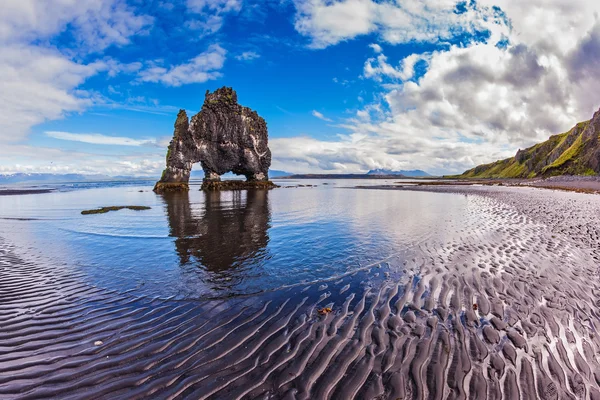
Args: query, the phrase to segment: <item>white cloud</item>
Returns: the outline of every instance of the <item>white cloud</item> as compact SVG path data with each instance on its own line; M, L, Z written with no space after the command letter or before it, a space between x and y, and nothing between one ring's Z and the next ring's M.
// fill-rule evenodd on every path
M368 46L372 49L373 49L374 52L378 54L381 53L382 53L383 49L382 48L379 44L373 43Z
M0 17L0 42L9 43L22 43L51 37L64 31L68 24L71 29L75 39L85 51L98 51L114 44L121 45L129 43L130 37L143 31L152 21L151 17L143 15L137 15L127 4L125 0L43 0L4 0Z
M187 6L191 11L199 13L206 11L207 9L221 13L233 11L240 11L242 4L242 0L187 0Z
M321 113L315 110L313 110L312 113L312 115L321 120L329 122L333 122L331 119L326 117Z
M502 25L498 23L494 11L488 8L469 5L463 13L455 13L456 0L433 0L417 2L410 0L295 0L297 12L295 23L296 30L302 34L311 38L313 47L322 48L363 35L378 33L383 41L393 44L412 42L436 42L452 38L461 33L473 33L486 29L497 35L507 31Z
M251 61L260 58L260 54L257 53L253 51L248 51L240 54L235 57L237 60L244 61Z
M94 63L86 65L79 64L72 61L55 51L28 46L6 46L1 47L0 56L0 122L0 141L17 141L22 139L29 133L29 128L47 120L61 118L68 112L81 111L92 103L91 98L84 93L74 90L88 78L104 68L103 63Z
M448 51L434 53L429 62L429 71L417 82L407 82L401 88L390 91L386 97L394 116L398 118L411 118L427 125L457 131L467 138L525 145L545 138L550 134L566 128L576 122L575 101L569 89L572 84L562 67L550 65L543 66L536 51L522 45L503 50L489 45L481 44L466 48L453 47Z
M144 153L111 155L96 153L91 153L38 146L20 145L7 144L0 147L0 173L10 174L19 172L40 173L70 173L118 175L145 176L157 179L164 168L164 153L162 149ZM35 157L30 156L35 153Z
M398 67L394 67L387 62L387 58L384 54L380 54L375 58L370 58L364 63L363 76L367 78L372 78L378 81L382 81L384 77L405 81L413 78L415 66L419 61L428 59L428 55L417 54L413 54L405 58L400 62Z
M185 63L167 68L160 66L152 66L140 72L139 77L139 81L162 83L168 86L180 86L184 84L195 83L201 83L219 78L222 74L218 71L224 66L226 51L220 46L216 44L210 46L206 51Z
M324 1L314 0L297 5L298 12L296 26L299 32L311 37L313 47L324 47L368 33L377 34L382 41L391 45L411 41L436 41L438 33L442 39L484 28L491 30L489 41L443 47L431 53L416 53L392 62L382 53L365 61L362 77L379 81L381 93L369 107L379 107L380 113L371 113L367 107L356 112L357 118L349 119L340 127L351 133L336 142L293 138L277 143L284 155L273 154L301 168L359 172L378 167L390 168L407 167L424 169L434 173L462 172L473 165L515 155L516 150L546 139L549 135L566 131L577 122L588 119L600 105L600 81L597 72L600 67L600 24L597 20L600 3L591 1L536 0L527 2L516 0L481 0L477 9L456 17L447 14L455 2L433 0L428 2L348 0ZM415 75L415 65L423 59L427 64L424 74ZM413 29L397 30L402 25L414 24ZM344 20L355 21L347 26L339 26ZM495 46L502 39L507 46ZM484 22L482 15L493 16Z
M448 170L460 168L467 163L480 160L477 151L482 149L502 157L503 152L498 152L490 146L483 147L467 143L454 143L447 141L415 137L411 138L411 131L400 132L389 135L377 135L354 133L343 137L337 141L324 141L305 136L292 138L272 139L270 143L274 158L274 165L287 166L295 166L295 172L316 172L323 171L341 173L357 173L379 168L396 170L411 168L422 168L431 173L441 174ZM385 130L392 127L365 123L360 125L365 129Z
M355 83L354 82L353 80L352 82L346 79L339 79L336 77L332 78L333 82L341 85L346 87L350 85L351 83Z
M220 30L223 24L224 16L230 13L236 13L240 11L242 7L242 0L187 0L186 4L189 12L195 15L195 19L187 23L188 28L202 31L203 36L204 35L212 34Z
M73 133L57 131L46 131L45 134L49 137L60 140L73 141L91 144L126 146L133 146L156 145L156 139L150 139L142 140L124 137L110 136L101 134L89 133Z
M115 74L121 70L133 67L121 65L109 59L100 59L86 63L81 62L81 56L101 51L111 45L123 45L129 43L130 37L143 31L152 22L152 18L136 14L123 0L49 0L45 1L25 0L4 0L0 17L0 107L0 142L18 141L26 137L31 127L47 120L62 118L68 113L82 111L94 103L94 95L78 88L89 78L103 71ZM73 43L60 50L48 44L49 39L65 31L69 27Z

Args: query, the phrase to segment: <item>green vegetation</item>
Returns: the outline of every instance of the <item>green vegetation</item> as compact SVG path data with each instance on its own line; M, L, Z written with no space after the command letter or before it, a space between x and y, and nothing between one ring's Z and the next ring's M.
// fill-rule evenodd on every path
M107 213L111 211L116 211L124 209L128 209L136 211L146 210L151 209L151 207L143 206L112 206L108 207L103 207L98 209L86 210L82 211L81 214L83 215L102 214Z
M546 141L535 145L524 150L520 150L514 157L488 164L478 166L457 177L464 178L492 179L520 178L529 178L559 175L596 175L597 173L588 163L590 154L598 148L598 137L591 141L585 134L592 121L586 121L578 124L568 132L552 136Z
M509 159L501 160L493 163L479 166L460 175L461 178L521 178L527 176L527 169L525 164L517 162L513 157Z
M545 173L560 170L563 166L567 167L570 165L571 169L576 168L577 161L576 157L580 154L584 146L582 135L579 135L573 144L565 151L561 154L559 158L549 165L542 169L542 173ZM570 172L576 172L574 170Z

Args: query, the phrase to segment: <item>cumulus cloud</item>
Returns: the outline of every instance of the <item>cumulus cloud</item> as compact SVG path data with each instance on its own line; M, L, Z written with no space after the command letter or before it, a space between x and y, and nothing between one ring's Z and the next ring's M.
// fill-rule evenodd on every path
M4 45L0 54L0 120L0 141L16 141L21 139L27 134L30 127L49 119L61 118L66 112L79 111L91 104L91 99L82 93L77 93L73 90L87 79L103 68L103 64L92 64L84 65L73 62L55 51L26 46L25 47Z
M142 140L124 137L111 136L93 133L74 133L58 131L45 131L46 136L56 139L69 141L73 141L91 144L126 146L137 146L152 145L156 144L156 139L150 139Z
M139 62L126 63L104 56L104 51L111 46L123 46L129 44L135 35L146 35L155 19L136 10L125 0L17 0L3 1L0 16L0 120L0 142L13 142L23 140L28 134L31 127L49 120L60 119L73 112L81 112L96 104L115 106L114 102L95 93L80 89L87 79L105 72L110 78L120 74L138 74L141 81L157 82L172 86L179 86L186 83L203 82L218 77L225 58L225 50L214 44L205 52L185 63L172 66L155 63L150 65ZM199 12L209 16L241 9L241 1L210 1L190 0L187 5L191 12ZM121 108L147 111L142 108L122 104ZM54 44L59 35L61 39L60 47Z
M0 111L0 142L22 140L28 133L30 127L45 121L64 117L67 113L81 111L94 103L93 94L77 89L86 79L103 71L116 73L120 67L110 60L101 59L83 63L80 56L101 51L109 46L127 44L131 36L141 32L152 23L152 18L135 13L124 1L118 0L97 1L93 0L50 0L46 1L24 0L9 0L3 2L0 17ZM69 48L65 54L45 42L64 31L68 26L71 30Z
M419 168L434 174L445 174L451 171L462 171L467 166L484 162L489 157L501 158L513 155L512 151L489 142L465 141L459 134L445 131L436 127L429 127L432 131L429 136L416 134L423 128L414 125L408 117L403 126L402 121L384 118L374 121L367 119L359 119L351 120L342 127L351 133L338 135L338 140L321 140L307 136L271 139L270 144L274 159L274 165L280 167L286 166L293 172L306 172L357 173L379 168L396 170Z
M379 107L380 113L373 115L366 109L356 111L357 118L348 119L340 127L351 140L310 142L306 151L291 152L291 146L303 146L307 138L292 138L278 145L291 153L295 165L339 171L364 171L375 167L390 168L401 166L426 169L434 173L460 172L477 164L513 155L516 150L546 139L549 135L566 131L577 122L588 119L600 105L600 81L596 75L600 65L600 24L595 16L600 12L600 3L589 1L537 0L526 2L515 0L481 0L475 8L458 10L455 2L432 0L428 2L348 0L297 2L296 30L311 38L313 47L325 47L366 34L374 34L389 45L414 41L435 42L488 29L486 40L460 41L460 45L445 45L432 52L412 54L402 59L392 60L371 46L377 55L365 61L362 76L380 84L380 91L371 107ZM418 62L424 62L423 71L415 71ZM342 26L343 20L354 22Z
M428 54L413 54L400 61L397 67L393 66L388 63L388 59L384 54L380 54L375 58L370 58L364 63L363 76L367 78L372 78L378 81L382 81L385 77L403 81L409 80L413 78L417 62L428 59Z
M216 44L211 46L204 52L185 63L169 67L159 66L155 65L143 70L139 74L139 80L143 82L155 82L164 84L168 86L180 86L184 84L195 83L201 83L219 78L222 74L218 71L224 66L226 51L220 46Z
M120 154L116 155L92 153L37 146L7 144L0 147L0 158L3 162L0 166L0 173L8 174L21 172L38 173L58 173L106 174L111 176L122 175L155 177L160 175L164 166L164 151L140 153L126 155ZM33 153L37 157L30 157Z
M518 45L505 50L492 46L482 44L466 48L453 47L448 51L434 53L429 61L429 70L416 82L407 82L400 88L391 91L385 96L393 115L400 119L410 117L421 124L459 132L467 138L502 142L504 139L516 144L519 140L523 144L539 140L573 123L577 117L573 112L573 99L567 87L571 84L561 69L542 65L535 51L523 45Z
M480 7L474 2L463 2L461 10L457 10L457 2L450 0L433 0L416 2L409 0L333 0L295 0L297 12L295 23L296 30L302 34L311 38L313 47L322 48L363 35L376 33L386 42L393 44L412 42L426 42L435 43L452 38L460 34L474 34L486 30L498 35L507 30L499 23L502 18L493 8Z
M313 110L312 113L312 115L321 120L329 122L334 122L329 118L325 117L322 113L315 110Z
M123 45L129 43L131 36L141 32L153 22L153 18L145 15L138 15L127 4L125 0L108 0L104 1L90 0L5 0L3 4L0 19L0 42L7 43L23 43L51 37L64 31L67 25L72 29L73 39L84 52L100 51L111 45Z

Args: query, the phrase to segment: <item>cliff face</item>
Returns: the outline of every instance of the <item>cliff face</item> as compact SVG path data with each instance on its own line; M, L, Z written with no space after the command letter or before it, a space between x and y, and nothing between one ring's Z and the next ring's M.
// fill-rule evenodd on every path
M566 133L552 136L546 141L535 145L524 150L519 150L514 157L489 164L480 165L463 173L460 177L469 178L524 178L543 177L559 175L596 175L600 173L600 145L599 141L600 129L600 109L590 121L582 122L578 124Z
M224 86L213 93L206 92L204 104L200 112L189 120L185 111L181 110L176 118L174 135L168 149L166 168L155 190L160 191L167 188L186 189L193 164L200 162L205 174L205 182L219 181L222 174L229 172L246 177L248 181L267 181L269 168L271 163L271 153L268 147L268 134L266 122L254 111L238 104L236 92Z

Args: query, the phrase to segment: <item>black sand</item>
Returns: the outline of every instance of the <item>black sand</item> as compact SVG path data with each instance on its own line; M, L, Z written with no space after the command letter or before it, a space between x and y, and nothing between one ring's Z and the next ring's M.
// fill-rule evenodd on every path
M80 276L62 275L42 260L22 260L8 241L0 241L0 398L95 398L126 399L147 398L234 399L249 398L322 399L443 399L447 398L570 399L600 398L599 276L600 250L600 196L522 188L472 187L424 187L411 190L448 191L465 196L477 207L471 221L445 242L424 241L397 258L406 262L400 271L390 268L395 260L386 260L334 281L323 281L256 296L208 301L176 301L142 298L126 293L115 293L82 284ZM330 307L332 312L317 312Z

